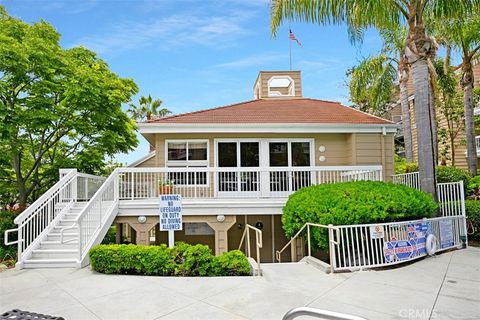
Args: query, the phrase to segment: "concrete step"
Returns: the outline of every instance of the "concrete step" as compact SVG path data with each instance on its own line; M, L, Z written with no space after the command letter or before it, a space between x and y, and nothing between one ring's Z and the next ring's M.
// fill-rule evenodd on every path
M78 263L76 259L28 259L24 261L24 263L23 267L27 269L48 268L77 268L77 263Z
M70 227L72 225L68 225L62 226L57 225L55 226L54 226L49 234L60 234L62 230L66 228L66 227ZM79 231L78 225L77 227L76 225L75 227L67 229L64 232L64 234L68 232L69 233L78 233Z
M64 241L67 241L73 239L77 239L78 241L79 234L71 231L72 230L66 230L68 231L64 232L63 237ZM46 240L49 241L60 241L60 233L49 233L47 236Z
M43 260L48 259L46 260L53 259L51 260L64 259L74 259L78 258L78 250L74 249L36 249L32 251L31 261L32 260Z
M70 242L62 243L58 241L41 241L39 246L38 249L42 250L49 249L47 250L56 249L77 249L78 247L78 239L75 239Z

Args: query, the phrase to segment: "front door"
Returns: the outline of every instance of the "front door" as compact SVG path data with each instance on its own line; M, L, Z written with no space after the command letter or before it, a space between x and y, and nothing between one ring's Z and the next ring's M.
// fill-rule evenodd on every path
M260 188L259 183L259 166L260 150L258 141L226 141L217 143L217 158L218 166L221 170L217 175L217 191L219 196L233 197L258 196Z

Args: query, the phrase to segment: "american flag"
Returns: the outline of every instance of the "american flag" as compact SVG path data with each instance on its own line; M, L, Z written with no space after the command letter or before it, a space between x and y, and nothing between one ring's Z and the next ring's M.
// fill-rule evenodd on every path
M290 40L292 40L296 41L298 45L302 46L300 42L295 36L293 32L292 32L290 28L289 32L289 36Z

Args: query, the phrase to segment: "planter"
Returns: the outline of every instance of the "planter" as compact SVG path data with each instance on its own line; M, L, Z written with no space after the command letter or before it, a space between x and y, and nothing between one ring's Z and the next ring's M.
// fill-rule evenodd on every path
M163 186L159 186L159 194L172 194L173 192L173 186L169 185L165 185Z

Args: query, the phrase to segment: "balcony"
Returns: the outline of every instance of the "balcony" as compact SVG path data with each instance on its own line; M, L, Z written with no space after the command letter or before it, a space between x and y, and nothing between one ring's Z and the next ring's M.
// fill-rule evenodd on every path
M159 194L171 193L181 194L183 199L259 199L286 198L298 189L317 184L363 180L382 180L382 166L334 166L330 167L300 167L238 168L201 167L193 168L119 168L119 200L135 200L158 199Z

